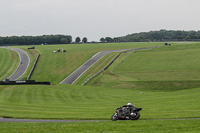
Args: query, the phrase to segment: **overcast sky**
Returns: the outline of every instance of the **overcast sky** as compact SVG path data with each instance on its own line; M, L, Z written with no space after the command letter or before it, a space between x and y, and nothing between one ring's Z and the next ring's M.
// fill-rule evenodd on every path
M70 35L75 39L78 36L82 38L87 37L89 41L98 41L102 37L118 37L133 33L164 29L171 30L200 30L200 0L0 0L0 36L27 35L61 34Z

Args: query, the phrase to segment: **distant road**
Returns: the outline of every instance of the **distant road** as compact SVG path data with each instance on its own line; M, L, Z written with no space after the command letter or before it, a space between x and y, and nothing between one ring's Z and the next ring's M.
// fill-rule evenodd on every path
M18 53L20 58L20 62L18 67L16 71L9 77L6 79L10 79L8 80L12 81L16 80L23 75L26 71L29 65L30 61L30 59L28 55L25 51L21 50L22 49L7 47L10 49L14 50Z
M109 53L116 52L124 51L129 50L138 50L147 49L158 48L156 47L149 47L145 48L142 48L128 49L112 50L107 51L103 51L96 54L90 59L76 70L70 75L59 84L72 84L86 71L94 64L105 55Z

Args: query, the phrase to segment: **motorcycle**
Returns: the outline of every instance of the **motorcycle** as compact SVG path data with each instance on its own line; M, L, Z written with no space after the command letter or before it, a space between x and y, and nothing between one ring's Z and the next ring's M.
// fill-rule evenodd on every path
M117 108L115 113L111 116L111 120L113 121L120 120L136 120L140 118L140 113L138 112L142 110L142 108L138 108L132 105L124 105L124 106Z

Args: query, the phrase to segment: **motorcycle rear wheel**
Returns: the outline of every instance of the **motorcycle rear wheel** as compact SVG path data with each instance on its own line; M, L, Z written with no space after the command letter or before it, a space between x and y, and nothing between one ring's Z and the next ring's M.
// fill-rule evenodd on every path
M138 112L136 112L136 116L134 117L129 118L132 120L136 120L140 118L140 113Z

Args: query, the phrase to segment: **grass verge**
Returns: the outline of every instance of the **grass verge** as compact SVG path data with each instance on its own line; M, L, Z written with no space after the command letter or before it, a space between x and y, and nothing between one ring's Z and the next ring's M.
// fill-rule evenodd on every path
M31 133L36 133L34 132L40 133L44 133L48 132L49 133L53 132L53 133L57 132L61 133L72 132L87 132L91 133L98 132L104 132L119 133L123 132L130 133L135 132L148 133L167 132L180 133L178 132L185 133L189 133L187 132L194 133L198 133L200 128L199 124L200 120L151 120L143 121L140 120L136 121L120 121L114 122L110 121L106 122L85 122L65 123L1 123L0 126L0 130L4 133L16 132Z
M14 50L12 50L4 48L0 48L0 69L1 67L0 72L0 80L3 80L7 78L13 74L17 68L19 64L20 61L19 56Z

